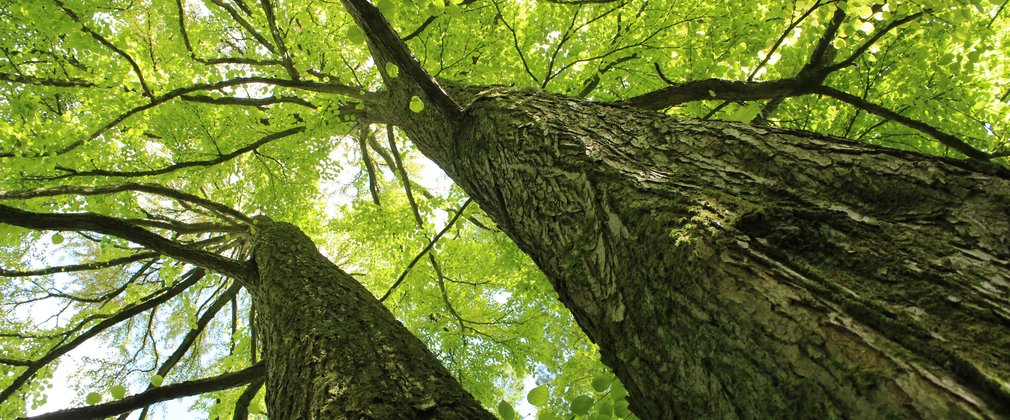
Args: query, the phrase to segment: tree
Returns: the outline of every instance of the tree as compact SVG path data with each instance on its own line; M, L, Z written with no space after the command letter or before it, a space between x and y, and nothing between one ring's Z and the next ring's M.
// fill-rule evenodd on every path
M4 283L8 304L45 298L76 302L72 319L49 334L25 333L25 317L5 319L5 414L18 415L39 394L59 350L147 311L152 321L161 304L194 319L198 304L172 299L186 292L205 309L157 375L169 373L196 341L214 345L204 330L230 300L231 332L211 370L190 359L191 372L252 366L215 382L231 386L251 382L244 392L218 393L211 415L243 415L264 377L253 363L264 353L268 412L284 419L306 411L287 375L314 381L306 407L350 413L341 396L416 415L478 412L479 408L438 363L348 276L324 261L297 228L232 211L232 207L293 222L326 240L313 199L342 139L354 138L361 196L340 221L371 221L327 245L353 249L335 260L363 268L395 239L354 242L395 228L390 206L410 213L409 235L425 244L398 278L379 300L398 295L397 315L452 366L454 355L481 356L522 376L531 370L550 383L553 397L538 386L528 399L546 413L626 415L625 408L644 418L809 416L998 417L1010 408L1010 309L1008 305L1008 171L1002 166L1007 114L1002 2L912 4L816 1L744 8L731 2L691 5L627 1L457 2L298 2L248 4L243 1L76 4L58 1L5 9L4 63L6 192L1 221L37 231L7 231L11 257L26 251L45 229L82 231L68 246L62 234L49 236L64 252L106 257L61 268L72 272L110 268L135 273L124 283L111 274L78 275L74 293L67 293L57 268L5 270L5 276L47 276L43 282ZM591 346L569 342L564 326L546 337L534 327L513 337L557 350L538 357L499 341L534 322L526 306L548 306L551 296L528 279L465 288L457 273L480 272L480 262L459 263L482 244L502 242L485 216L530 256L621 383L608 392L608 373L591 374ZM391 370L433 378L425 383L394 375L399 405L368 397L374 388L334 386L344 374L380 381L366 365L346 360L368 351L326 352L326 342L352 340L360 348L424 366ZM410 179L394 126L459 185L448 197L427 193ZM409 298L407 272L425 258L434 298ZM485 373L467 388L486 405L514 398ZM149 336L180 337L181 327L127 326L121 336L139 332L144 353ZM425 216L441 206L450 222L429 240ZM262 287L268 278L328 280L285 283L297 299ZM321 297L336 290L363 303L357 312ZM247 304L257 326L241 332L236 314ZM166 280L187 267L161 257L218 272L208 277L194 267L178 281ZM106 371L128 379L128 356ZM442 238L451 229L465 238L454 248ZM155 349L131 361L161 361ZM384 187L394 179L403 185L402 196ZM503 310L495 304L503 297L520 303ZM208 390L206 381L173 389ZM465 210L464 192L481 210ZM388 418L390 411L357 411Z

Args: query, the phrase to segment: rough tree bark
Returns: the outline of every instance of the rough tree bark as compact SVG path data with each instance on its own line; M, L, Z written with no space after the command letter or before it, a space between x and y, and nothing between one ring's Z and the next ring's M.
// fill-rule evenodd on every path
M341 0L363 31L379 71L392 62L402 69L397 79L383 73L387 99L376 112L401 127L423 153L444 169L548 275L560 297L630 391L631 410L643 418L994 417L1010 413L1010 176L1005 169L868 146L806 133L719 122L680 120L663 114L521 90L456 88L446 95L412 56L380 13L367 0ZM433 105L416 114L406 109L412 94Z
M258 328L264 343L264 358L267 370L267 406L272 419L360 419L425 418L470 419L493 418L449 373L426 347L401 324L366 289L320 254L311 240L293 225L257 217L253 256L257 271L248 284L258 315Z
M549 277L559 295L630 392L631 409L642 418L945 417L1000 417L1010 405L1010 179L973 164L881 148L805 133L722 122L681 120L661 114L521 90L466 88L450 92L467 107L454 135L429 136L430 131L403 127L422 151L448 172Z

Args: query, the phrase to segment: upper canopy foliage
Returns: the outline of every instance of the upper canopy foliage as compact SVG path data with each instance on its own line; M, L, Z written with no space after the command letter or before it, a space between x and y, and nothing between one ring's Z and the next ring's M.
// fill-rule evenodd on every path
M551 412L568 413L576 396L592 394L591 378L603 371L591 346L572 323L535 267L471 205L440 239L432 254L418 255L465 203L461 191L430 180L430 171L407 140L387 135L388 121L370 110L382 100L383 82L358 29L338 1L322 0L18 0L0 7L0 191L7 204L37 212L90 212L125 219L180 241L238 259L246 258L240 220L187 199L133 186L112 194L85 194L75 187L143 182L171 187L236 209L293 222L317 238L320 248L380 297L412 266L386 302L485 404L519 400L523 377L533 375L552 386ZM378 0L377 5L427 71L439 79L470 84L507 84L659 110L687 117L725 119L796 128L934 154L1000 160L1010 146L1010 19L1005 0L850 1L806 0L776 2L617 0ZM250 366L249 297L212 273L175 292L191 268L171 259L142 254L130 242L110 235L45 232L0 225L0 293L4 310L0 322L0 387L7 388L36 361L93 332L114 350L85 360L77 406L88 392L119 384L140 393L155 372L174 383ZM52 365L38 363L34 377L0 404L0 417L12 418L43 401ZM213 414L230 415L242 390L215 392L198 404ZM95 261L120 262L69 274L16 272ZM63 185L69 194L13 193ZM164 296L164 304L143 306L155 296ZM178 347L182 353L175 362L165 360ZM386 67L383 72L395 78L399 69ZM103 319L122 319L103 329ZM620 407L620 391L610 394Z

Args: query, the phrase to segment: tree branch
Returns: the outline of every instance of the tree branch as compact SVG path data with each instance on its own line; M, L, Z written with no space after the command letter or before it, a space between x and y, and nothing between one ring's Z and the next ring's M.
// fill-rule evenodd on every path
M5 81L14 83L49 86L62 87L95 87L94 83L81 79L58 79L42 78L34 76L12 74L0 72L0 81Z
M713 99L732 101L745 101L797 96L813 93L818 84L795 78L769 81L757 82L734 81L719 79L707 79L680 83L617 102L617 104L652 110L660 110L688 102Z
M155 252L140 252L124 257L116 258L109 260L78 264L50 267L33 270L17 271L4 269L0 266L0 277L18 277L39 276L60 273L64 273L80 271L97 270L127 264L149 258L158 256L159 254Z
M261 0L260 2L264 12L268 27L274 40L274 44L278 49L277 53L281 56L282 64L290 77L294 80L300 80L299 75L291 59L291 57L280 31L277 26L275 12L271 0Z
M429 17L413 31L407 35L402 37L401 39L404 43L418 36L431 24L439 17L434 15ZM459 8L465 6L475 2L477 0L464 0L458 4Z
M60 0L54 0L58 7L64 11L72 20L80 25L83 32L88 34L97 41L125 59L130 65L137 76L140 84L146 96L152 99L154 98L154 94L148 86L139 66L135 60L128 54L117 47L100 34L91 29L78 17L76 13L66 7L64 3Z
M0 199L22 199L74 194L86 196L108 194L129 191L145 192L195 204L217 213L229 216L251 225L251 218L232 208L198 196L163 186L151 184L137 183L123 183L110 185L94 186L80 186L68 185L49 188L41 188L28 190L4 192L0 190Z
M409 264L393 284L379 300L381 302L388 298L391 294L403 281L414 265L429 252L438 241L455 223L463 213L467 206L471 203L472 199L468 198L456 213L449 221L444 228L435 235Z
M128 307L115 315L100 322L86 332L76 337L68 343L58 346L30 364L24 372L12 381L8 387L0 391L0 403L4 402L26 383L43 367L105 330L136 315L151 309L165 302L178 295L204 277L204 271L198 268L192 270L185 275L183 280L169 288L162 294L150 300ZM1 210L5 206L0 206Z
M91 213L58 214L30 212L4 205L0 205L0 222L32 229L80 231L89 231L116 236L133 242L170 257L215 271L245 281L250 277L248 264L175 242L120 219Z
M871 47L874 43L891 30L911 21L916 19L924 14L924 12L918 12L892 22L882 29L877 31L865 42L861 45L847 58L837 63L828 66L823 70L828 73L853 65L856 59Z
M880 105L872 103L856 96L835 89L827 86L821 86L816 89L816 92L836 99L878 116L889 119L928 135L943 144L971 158L982 160L987 160L994 157L988 153L978 150L952 135L945 133L934 127L922 122L899 114Z
M236 401L233 416L233 420L246 420L248 417L248 409L253 399L265 383L264 379L257 379L249 383L249 384Z
M136 177L160 175L191 167L208 167L228 161L240 155L253 151L267 143L299 133L304 132L306 128L302 125L282 131L269 134L250 144L226 154L222 154L215 158L206 160L182 162L157 169L138 171L113 171L100 169L84 171L78 171L67 168L56 167L70 172L62 175L46 177L39 177L48 180L57 180L75 177L90 176L123 177Z
M378 174L377 170L369 152L368 143L367 138L374 135L372 131L366 127L362 127L359 131L357 138L358 145L361 152L362 160L364 164L368 179L369 190L375 205L381 205L377 180Z
M827 3L822 3L818 0L808 9L795 20L790 22L790 23L780 36L774 43L766 55L751 72L745 80L749 82L752 81L762 67L763 69L774 53L781 45L788 35L792 33L795 28L815 11Z
M378 67L390 91L398 91L402 93L419 90L426 102L434 106L436 110L452 121L458 120L462 115L462 109L423 68L389 24L383 17L377 8L366 0L341 0L341 2L365 34L370 49ZM399 77L391 78L385 73L385 63L394 63L399 69Z
M240 283L234 282L229 289L219 296L215 300L198 319L194 327L190 329L172 354L162 364L155 373L163 378L167 377L169 373L190 349L197 339L207 326L226 304L233 300L242 288ZM143 419L149 406L144 406L141 416ZM149 391L156 388L154 385L149 385L145 392Z
M278 60L259 60L255 59L238 57L230 58L217 58L205 59L197 56L191 44L185 24L185 12L182 4L182 0L176 0L178 12L178 23L180 28L180 32L185 46L190 55L193 60L203 64L213 65L220 64L236 64L259 65L278 65L283 64Z
M255 40L272 53L277 54L277 50L273 44L272 44L251 25L249 21L245 19L232 7L220 0L210 0L210 2L224 9L232 18L236 22L250 34Z
M282 103L290 103L299 105L313 109L318 108L310 102L298 97L273 96L261 98L223 97L218 98L204 95L183 95L181 98L186 101L218 105L226 105L249 106L262 107Z
M62 410L32 417L22 418L22 420L63 420L102 419L135 410L142 407L164 401L232 388L256 381L265 376L266 370L262 362L239 371L201 379L174 384L152 389L148 391L116 401L98 405Z
M364 101L374 99L358 88L340 84L305 81L297 81L268 77L241 77L233 79L210 83L203 83L181 88L174 89L163 95L159 96L144 104L130 109L116 117L109 123L95 131L87 138L76 141L57 151L58 154L64 154L80 146L86 142L97 138L126 119L140 112L153 108L158 105L194 92L215 90L247 84L265 84L302 90L343 95ZM0 157L11 157L7 154Z

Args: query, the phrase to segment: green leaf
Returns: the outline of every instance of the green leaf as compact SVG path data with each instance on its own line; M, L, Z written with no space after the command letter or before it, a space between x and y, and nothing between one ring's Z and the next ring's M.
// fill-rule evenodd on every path
M501 400L498 404L497 409L500 416L502 420L510 420L515 419L516 413L512 405L505 401L506 400Z
M363 32L358 26L351 25L346 32L346 36L349 41L355 44L361 44L365 42L365 37Z
M545 407L549 398L549 392L548 388L544 385L540 385L532 389L527 395L527 401L531 404L538 407Z
M398 76L399 70L398 66L394 63L390 62L387 62L385 68L387 75L391 78L395 78Z
M593 378L592 382L592 386L595 391L599 392L603 392L607 390L610 386L614 379L614 377L606 374L600 374Z
M760 105L757 103L751 103L744 106L740 107L727 118L731 121L736 121L745 123L749 123L755 119L760 113Z
M378 0L376 6L384 16L388 19L392 17L396 14L398 10L397 6L397 2L393 0Z
M126 391L125 387L124 387L120 385L116 385L112 387L111 386L110 392L111 396L115 399L121 399L125 397Z
M60 233L56 233L52 235L51 239L52 243L57 245L63 243L65 239Z
M627 401L622 399L614 403L614 416L621 418L626 418L631 414L629 409L629 405Z
M612 385L611 395L616 399L621 399L628 395L628 393L624 386L619 382L617 382Z
M164 379L162 375L156 375L153 375L150 381L150 384L155 387L160 387L162 384Z
M573 398L570 405L572 413L579 415L583 415L588 413L589 409L593 406L594 402L593 398L586 395L581 395Z
M409 108L412 112L417 113L421 112L425 106L423 101L416 95L411 98L409 105Z
M614 407L613 403L611 399L607 399L600 402L596 407L598 412L602 414L605 414L609 416L614 413Z
M91 392L86 395L86 400L85 398L86 403L90 405L94 405L100 403L102 400L102 395L96 392Z

